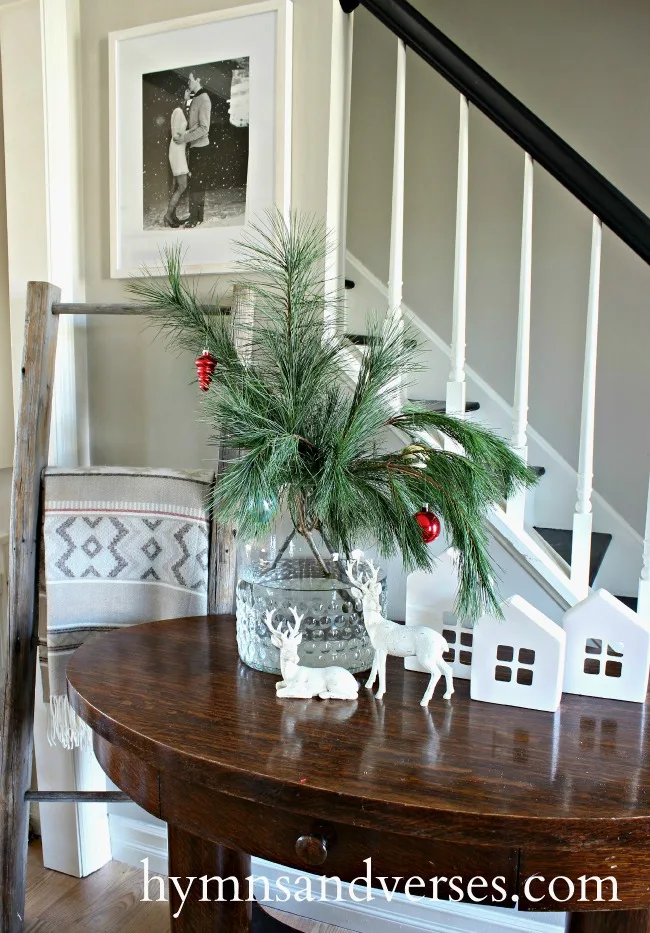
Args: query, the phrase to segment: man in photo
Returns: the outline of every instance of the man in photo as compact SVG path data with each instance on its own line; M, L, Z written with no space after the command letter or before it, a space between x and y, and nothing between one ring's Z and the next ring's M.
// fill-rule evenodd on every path
M210 165L209 144L209 134L211 115L211 97L203 88L200 75L193 71L188 76L189 97L187 102L189 106L187 131L175 133L174 142L178 144L188 144L189 166L189 204L190 214L185 224L185 228L194 228L204 221L205 192L209 184Z

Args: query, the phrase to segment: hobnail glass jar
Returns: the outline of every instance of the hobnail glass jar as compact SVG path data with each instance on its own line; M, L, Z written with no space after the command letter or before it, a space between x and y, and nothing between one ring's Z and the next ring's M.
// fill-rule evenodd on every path
M371 668L373 651L364 623L361 602L352 598L349 583L338 560L333 558L316 532L312 533L312 543L318 551L320 560L316 558L308 541L297 531L287 544L291 528L276 526L265 541L240 548L238 558L238 581L236 591L237 637L239 655L246 664L257 670L280 674L279 650L271 644L271 636L265 620L267 610L275 610L273 625L287 621L293 622L292 607L303 617L301 625L302 641L299 647L300 662L309 667L341 666L355 673ZM382 584L382 610L385 614L385 575L381 572L378 579Z

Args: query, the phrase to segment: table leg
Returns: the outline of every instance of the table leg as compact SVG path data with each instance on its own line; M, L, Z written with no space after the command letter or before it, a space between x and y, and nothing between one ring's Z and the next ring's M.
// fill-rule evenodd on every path
M570 914L566 933L650 933L650 911L646 909L630 910L595 911L589 912L575 912Z
M247 877L251 874L251 861L248 855L202 839L173 825L169 825L169 875L177 877L182 891L188 893L184 903L173 882L169 886L171 933L296 933L293 929L269 916L257 903L247 901L248 891ZM201 901L204 885L198 881L203 875L225 879L233 877L238 881L240 901L227 900L222 902L215 900L219 894L218 885L214 882L207 886L208 901ZM234 883L223 884L224 897L231 898L234 893ZM196 879L188 889L190 877ZM173 917L180 910L179 917Z
M169 895L172 933L251 933L251 902L247 901L247 883L245 879L250 873L250 856L204 840L173 825L169 825L169 875L177 877L182 890L186 892L189 878L195 877L184 904L175 885L170 883ZM213 900L218 894L216 883L209 884L207 893L210 900L201 902L203 885L197 880L204 875L224 878L235 877L239 883L241 901L226 900L222 902ZM233 896L234 883L224 884L224 896L228 898ZM178 917L174 917L181 907Z

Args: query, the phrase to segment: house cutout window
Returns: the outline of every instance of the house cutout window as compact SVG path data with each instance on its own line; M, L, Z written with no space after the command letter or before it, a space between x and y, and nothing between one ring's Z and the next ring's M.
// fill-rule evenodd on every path
M473 631L465 629L459 624L455 614L446 612L443 615L443 623L442 634L449 646L449 650L443 654L443 659L451 664L455 661L459 664L467 667L471 667L473 644Z
M451 646L456 644L457 636L455 630L443 628L442 634L450 647L448 651L443 654L443 658L445 661L453 663L455 659L456 649Z
M511 682L514 676L516 683L523 686L533 686L533 666L535 662L536 652L532 649L520 648L517 653L517 659L515 663L515 651L513 646L499 644L496 651L496 660L503 663L495 665L495 681Z
M585 642L585 657L583 669L586 674L620 678L622 674L623 666L621 661L614 661L609 658L623 658L624 652L624 646L622 642L607 643L604 651L604 642L600 639L588 638Z

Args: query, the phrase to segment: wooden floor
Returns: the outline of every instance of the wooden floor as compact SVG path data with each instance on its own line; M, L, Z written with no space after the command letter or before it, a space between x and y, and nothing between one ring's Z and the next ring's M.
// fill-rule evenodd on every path
M81 880L43 868L40 844L34 841L29 847L25 933L167 933L169 929L168 904L155 902L141 904L142 888L142 875L139 870L113 861L94 874ZM272 912L301 933L347 933L338 927Z

